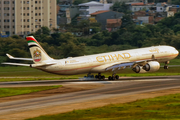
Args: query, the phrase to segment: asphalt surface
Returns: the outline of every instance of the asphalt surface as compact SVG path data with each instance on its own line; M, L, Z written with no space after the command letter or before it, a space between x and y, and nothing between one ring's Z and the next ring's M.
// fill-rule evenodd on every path
M68 79L62 80L45 80L29 81L23 81L7 82L0 82L0 86L1 88L4 87L19 87L36 86L48 86L55 85L70 84L74 82L81 82L82 84L87 82L92 83L92 82L95 83L99 83L97 82L103 83L110 82L108 83L112 82L107 80L109 79L106 78L107 81L100 81L93 79L87 79L82 78L78 79L72 79L66 80ZM176 80L180 79L180 76L153 76L149 77L119 77L121 78L117 81L129 81L138 80L136 81L141 80L150 80L159 79L157 80L166 79L176 79ZM14 77L17 78L19 77ZM12 76L11 78L13 78Z
M160 90L176 88L180 88L180 76L174 76L170 77L155 77L127 78L122 80L116 81L95 81L79 80L75 80L47 81L41 81L33 82L35 81L23 82L16 82L0 83L0 87L11 86L16 86L37 85L62 84L60 85L67 84L74 85L79 84L83 84L81 85L88 84L102 84L105 86L96 89L84 91L70 93L54 95L52 96L44 97L22 100L7 102L0 103L0 115L6 114L9 113L14 113L22 111L26 111L35 109L40 108L59 105L63 105L75 103L79 103L87 101L102 99L118 96L130 95L134 94L147 92Z

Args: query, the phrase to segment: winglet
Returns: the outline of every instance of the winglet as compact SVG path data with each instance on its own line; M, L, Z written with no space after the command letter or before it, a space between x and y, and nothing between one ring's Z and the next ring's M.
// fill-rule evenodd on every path
M9 54L6 54L7 57L11 59L15 58Z

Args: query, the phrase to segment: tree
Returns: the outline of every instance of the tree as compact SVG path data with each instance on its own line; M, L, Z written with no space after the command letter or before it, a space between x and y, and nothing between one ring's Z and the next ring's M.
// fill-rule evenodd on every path
M76 5L83 3L83 0L74 0L73 4Z
M73 57L77 56L84 55L85 49L85 44L81 43L79 43L79 42L75 36L74 36L70 33L63 33L65 34L61 34L59 40L60 38L60 47L57 48L61 51L59 52L61 56L61 57L65 58L66 57Z
M18 39L22 38L21 37L17 35L13 35L12 38Z
M122 23L121 27L124 28L128 26L132 26L134 23L132 19L131 15L124 15L122 19Z
M111 8L114 12L115 11L122 12L126 14L130 13L129 10L128 5L125 4L125 2L118 2L116 1Z
M170 45L171 45L177 49L180 49L180 35L179 33L176 37L176 35L172 35L170 39L171 39Z
M59 3L59 0L56 0L57 4Z
M180 1L178 0L172 0L173 5L174 4L176 4L180 5Z
M27 54L24 50L18 48L14 48L10 50L9 49L9 53L13 55L13 56L20 57L26 57L26 53Z
M178 25L174 25L173 28L173 29L176 34L179 30L180 32L180 24L176 24Z
M74 41L68 40L67 43L62 43L62 44L59 48L61 51L61 56L63 56L63 58L71 57L80 56L84 55L85 51L85 44L82 43L78 45L73 42Z
M44 27L40 27L42 28L40 29L35 32L36 35L45 34L46 35L50 35L51 30L47 27L45 25Z

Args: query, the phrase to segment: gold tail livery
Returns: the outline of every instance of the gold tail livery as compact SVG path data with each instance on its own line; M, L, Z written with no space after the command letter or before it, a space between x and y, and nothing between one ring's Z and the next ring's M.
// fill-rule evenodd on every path
M160 69L160 63L165 63L164 68L164 69L168 69L167 63L168 64L170 60L174 59L179 53L174 47L168 46L162 45L164 46L157 46L135 49L127 50L112 52L97 54L85 56L75 57L69 57L65 59L63 59L57 60L50 57L36 40L33 36L28 36L26 38L32 58L20 58L14 57L8 54L6 54L10 59L21 60L29 60L34 62L34 64L30 64L10 63L1 63L3 64L14 65L23 66L27 66L45 71L51 73L63 75L69 75L87 73L87 77L95 78L100 79L105 79L105 76L100 74L106 72L112 72L112 76L107 77L110 80L119 79L119 76L115 74L120 70L122 70L128 67L132 68L133 71L137 73L154 72ZM98 75L90 75L93 73L98 73Z

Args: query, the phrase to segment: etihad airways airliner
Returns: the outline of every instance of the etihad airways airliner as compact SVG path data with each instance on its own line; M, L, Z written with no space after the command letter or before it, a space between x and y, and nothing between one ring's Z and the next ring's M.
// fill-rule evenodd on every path
M30 60L34 62L33 64L8 63L3 63L1 64L16 65L23 66L27 66L45 71L51 73L63 75L67 75L78 74L87 73L87 77L95 78L100 79L105 79L105 76L100 74L106 72L112 72L112 76L107 77L110 80L119 79L119 75L116 75L117 71L122 70L128 67L132 68L133 71L137 73L154 72L160 69L160 63L165 63L164 69L168 69L167 65L171 59L174 59L179 53L174 47L168 46L155 46L143 48L135 49L120 51L104 53L92 55L76 57L69 57L65 59L63 59L57 60L50 57L48 55L41 46L36 40L33 36L29 36L27 37L26 37L32 58L17 58L12 56L8 54L7 55L10 59L21 60ZM96 75L90 75L93 73L99 73Z

